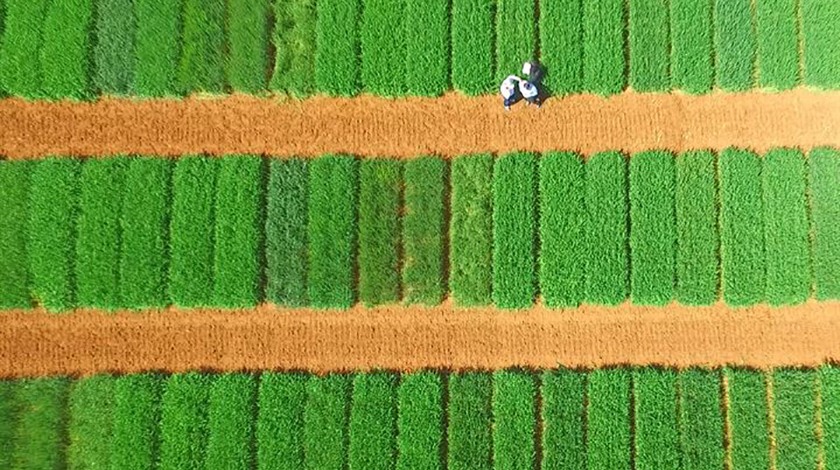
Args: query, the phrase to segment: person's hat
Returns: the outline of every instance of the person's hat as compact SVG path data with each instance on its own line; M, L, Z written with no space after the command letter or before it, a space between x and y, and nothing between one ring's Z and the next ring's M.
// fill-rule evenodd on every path
M531 70L532 66L530 62L526 62L523 64L522 73L526 75L530 75Z

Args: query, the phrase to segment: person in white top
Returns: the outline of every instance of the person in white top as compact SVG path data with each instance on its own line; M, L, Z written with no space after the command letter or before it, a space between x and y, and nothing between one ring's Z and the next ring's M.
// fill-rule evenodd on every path
M536 104L537 108L541 107L539 96L539 91L536 85L528 81L522 80L519 83L519 91L525 100L527 104Z
M500 92L504 100L504 104L505 110L509 110L511 105L514 104L517 90L517 84L521 84L522 80L518 76L510 75L501 83Z

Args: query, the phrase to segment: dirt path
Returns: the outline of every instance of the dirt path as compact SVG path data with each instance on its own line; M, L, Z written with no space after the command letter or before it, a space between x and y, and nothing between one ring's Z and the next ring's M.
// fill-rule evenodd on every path
M86 310L67 315L51 315L41 312L9 312L0 314L0 376L24 376L48 374L88 374L101 371L134 372L149 370L182 371L192 369L229 370L290 369L318 372L380 368L410 370L421 368L492 369L516 366L542 368L558 366L593 367L622 364L684 366L742 365L760 367L791 365L815 365L840 360L840 303L811 303L797 307L732 309L721 306L695 308L676 306L657 308L626 306L615 308L587 307L566 311L549 311L539 306L526 312L504 312L492 309L454 310L450 308L391 307L330 313L305 309L285 310L267 306L247 311L197 310L108 314Z
M171 156L204 152L212 154L249 153L308 156L342 152L365 156L413 157L424 153L447 156L486 151L499 153L515 150L541 151L563 149L589 153L605 150L637 151L658 148L680 151L687 149L720 149L730 146L748 147L760 151L779 146L811 147L823 145L840 146L840 92L819 92L802 89L776 94L756 92L694 96L678 94L640 94L629 92L606 99L588 94L552 99L540 110L519 106L505 114L496 96L469 98L453 93L440 98L385 99L366 96L350 99L318 97L302 101L282 101L243 96L213 99L161 100L140 101L107 99L94 103L71 103L27 102L15 99L0 100L0 154L15 158L51 155L105 155L133 153Z

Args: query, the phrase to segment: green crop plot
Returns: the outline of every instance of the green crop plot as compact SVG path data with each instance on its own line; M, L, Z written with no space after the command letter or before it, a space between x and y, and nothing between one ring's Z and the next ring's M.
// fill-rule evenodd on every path
M0 43L0 89L10 94L32 99L43 97L42 85L43 79L40 56L43 43L43 20L51 2L47 0L5 0L4 32Z
M397 470L442 470L445 463L442 458L442 452L444 441L444 378L432 372L419 372L405 375L401 377L398 393L397 454Z
M12 456L15 446L14 435L17 415L16 390L19 385L18 383L10 380L0 380L0 421L6 424L0 428L0 464L5 468L10 468L12 464Z
M197 92L222 93L225 85L224 69L226 0L183 0L182 49L178 69L178 88L185 93Z
M398 378L394 373L375 373L359 374L354 377L349 428L349 469L393 469L396 463L397 399L397 388Z
M233 90L243 92L256 94L265 91L267 83L269 27L269 0L230 0L227 7L227 54L225 62L225 69L226 81Z
M152 97L175 96L183 93L178 80L178 65L181 53L181 37L183 0L135 0L134 4L136 19L134 85L133 90L140 96Z
M539 30L540 34L540 59L547 72L543 82L544 86L554 94L563 95L581 92L583 88L583 6L582 0L540 0Z
M114 397L115 378L107 375L99 375L81 379L73 383L70 388L68 401L69 417L67 451L67 458L68 468L76 469L95 468L110 468Z
M205 464L206 468L219 468L245 470L253 468L252 444L254 440L254 415L256 392L257 388L255 376L248 374L225 374L217 377L213 382L209 392L209 405L208 418L209 428Z
M522 67L523 62L535 59L536 41L535 0L496 0L496 81L500 83L510 74L519 74Z
M537 408L536 404L537 388L535 377L529 372L519 371L499 371L493 374L493 460L495 468L514 469L531 469L535 467L536 455L535 433L537 428Z
M538 177L536 156L528 153L518 153L500 157L495 161L493 180L493 282L492 292L495 305L504 308L525 308L533 304L536 294L537 282L536 249L537 239L536 218Z
M670 87L670 30L668 0L629 0L629 83L634 90L647 92L654 91L667 91Z
M713 47L713 7L712 0L672 0L670 12L671 16L671 81L673 88L684 90L689 93L698 94L710 91L714 80Z
M69 98L81 100L90 97L90 77L89 54L93 5L93 0L64 0L51 2L43 26L43 45L40 52L41 68L43 76L42 90L45 96L52 99Z
M15 447L11 456L11 468L32 469L40 469L61 468L65 454L63 431L66 425L65 409L67 405L69 382L66 378L39 378L25 380L18 384L15 397L18 413L13 440Z
M756 16L758 79L760 86L771 89L780 90L790 89L799 83L800 71L798 11L799 2L795 0L756 0Z
M291 306L300 306L307 304L307 228L308 162L302 159L274 159L269 162L270 175L267 190L267 206L265 242L266 270L266 300L279 304Z
M820 421L822 429L821 443L825 468L836 468L840 462L840 370L835 366L824 366L820 372L820 388L819 392L821 401L820 414Z
M583 470L587 468L587 451L584 435L586 412L586 373L564 369L553 371L546 371L541 374L541 387L540 392L541 402L542 440L541 444L543 469L554 469Z
M313 377L308 380L307 389L307 397L304 414L304 451L306 469L346 469L349 438L348 433L352 383L352 377L337 375L330 375L323 377Z
M316 27L315 82L319 90L332 95L350 96L357 93L360 87L359 34L361 15L361 0L319 0L316 7L318 21Z
M274 6L275 27L273 39L276 53L273 76L270 83L270 88L275 91L286 92L296 96L304 96L312 92L314 87L316 31L317 27L316 4L315 0L296 0L292 1L276 0Z
M401 203L402 167L400 162L381 159L362 160L360 167L359 212L359 254L358 258L359 290L359 299L367 305L373 305L398 302L400 296L399 267L400 225L399 214Z
M809 169L811 216L813 227L813 252L816 298L820 300L840 299L840 225L836 222L840 216L840 193L837 189L838 179L837 175L840 174L840 151L824 148L812 151L809 160Z
M449 382L448 417L448 468L452 470L481 470L493 468L493 445L491 429L487 425L492 419L492 395L493 389L492 378L489 374L475 373L451 374Z
M804 50L804 82L810 86L833 89L840 88L840 25L837 20L840 16L840 3L832 0L812 0L801 2L801 26L802 46Z
M307 377L301 374L265 373L260 377L258 405L258 415L256 427L257 467L261 469L275 469L304 468L304 413L307 408ZM313 438L317 438L316 433L321 431L316 429L312 433ZM326 443L322 450L331 450ZM315 420L314 425L322 424ZM317 390L324 390L321 386Z
M113 468L136 469L152 468L158 461L160 432L159 427L161 412L161 398L163 391L164 381L161 376L149 374L129 375L118 378L114 384L112 436L111 447L111 464Z
M620 369L593 370L588 376L587 389L587 468L595 470L611 470L630 469L632 452L631 431L631 375L628 371Z
M200 467L204 462L209 431L208 418L208 408L209 392L213 382L213 377L196 373L174 374L167 379L161 403L160 442L160 467L165 469L194 468Z
M729 404L728 408L731 437L729 448L732 461L732 469L747 469L770 468L770 442L768 425L769 421L766 383L764 372L736 369L726 371L728 386Z
M134 54L136 25L136 18L132 0L99 0L96 5L95 28L92 81L94 88L104 94L117 95L127 95L133 91L135 58Z
M679 435L677 405L677 373L669 370L648 368L635 371L633 377L635 440L635 468L680 469Z
M402 220L402 247L403 251L402 270L402 282L403 298L406 302L433 305L440 303L444 296L445 284L444 261L445 213L445 189L448 179L448 165L438 158L423 157L404 162L404 214Z
M627 23L623 0L602 0L597 2L583 1L583 90L602 95L614 94L623 90L626 85L625 31Z
M805 370L778 370L773 373L774 433L776 445L775 463L778 470L787 470L813 468L818 468L819 445L816 425L817 421L816 399L819 375L815 371Z
M364 90L377 94L387 96L398 96L405 93L405 64L406 44L404 30L404 14L405 0L362 0L363 9L360 34L361 56L361 79Z
M449 8L450 0L410 1L405 2L402 21L405 38L405 91L413 95L438 96L450 88L450 25Z
M452 0L451 17L452 83L455 88L469 95L476 95L488 92L495 89L494 50L495 52L494 18L495 0Z
M3 254L0 258L0 308L8 309L15 308L27 308L31 306L30 288L29 259L27 247L28 241L28 232L20 228L27 226L29 215L29 198L31 165L27 162L18 162L0 161L0 207L5 208L0 213L0 250Z
M753 87L757 43L752 11L752 0L715 0L714 9L714 20L716 63L716 83L722 89L728 91L742 91Z
M690 470L722 467L725 458L724 441L724 418L722 414L720 374L716 371L690 369L680 373L678 379L680 438L682 453L682 468Z

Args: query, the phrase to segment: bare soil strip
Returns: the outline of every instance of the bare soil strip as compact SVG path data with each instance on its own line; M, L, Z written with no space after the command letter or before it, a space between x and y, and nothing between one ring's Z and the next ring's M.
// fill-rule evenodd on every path
M315 97L301 101L243 96L143 101L107 98L91 103L0 100L0 154L14 159L53 155L104 156L124 153L169 156L199 153L216 155L242 153L310 157L330 153L409 158L428 153L447 157L476 152L575 150L585 154L608 150L632 152L653 149L686 150L743 147L762 152L774 147L791 146L807 150L816 146L840 146L840 92L822 92L799 89L786 92L717 93L695 96L680 94L641 94L630 91L607 98L585 94L551 99L539 110L520 105L505 113L497 96L469 97L453 93L437 98L386 99L369 96L350 98Z
M618 307L584 306L578 309L561 311L538 307L517 313L489 308L465 309L394 306L371 309L356 307L343 313L264 306L246 311L188 310L107 313L88 310L56 316L42 312L8 312L0 314L0 376L16 377L52 374L88 374L106 371L124 373L154 370L303 370L319 373L380 368L407 371L424 368L463 369L495 369L511 367L549 368L561 365L590 368L617 365L707 366L738 365L761 368L790 365L812 366L840 360L840 303L809 303L801 306L778 308L763 306L736 310L722 305L707 307L668 306L655 308L626 305Z

